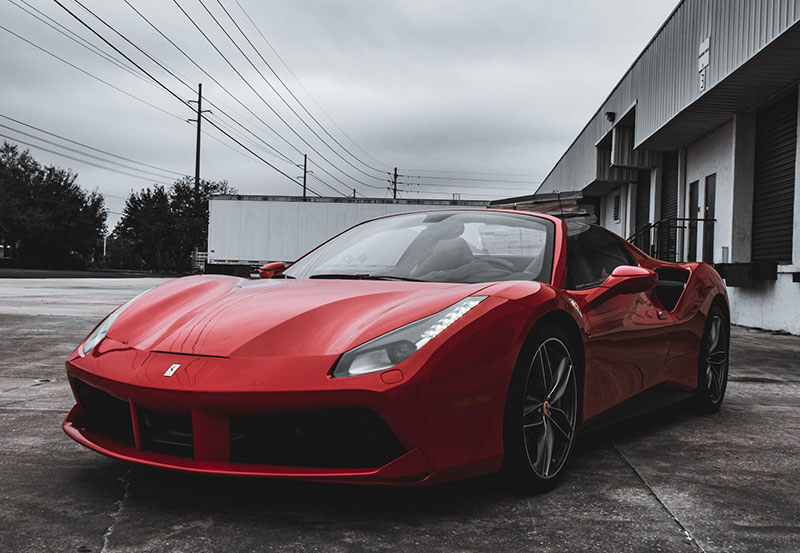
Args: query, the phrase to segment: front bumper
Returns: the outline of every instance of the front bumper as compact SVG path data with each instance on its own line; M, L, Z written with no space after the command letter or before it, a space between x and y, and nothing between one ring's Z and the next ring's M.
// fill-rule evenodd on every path
M210 474L291 478L310 480L330 480L346 483L407 484L422 483L431 472L432 468L429 462L419 449L413 449L379 468L323 468L261 465L200 458L185 458L143 450L107 436L87 429L81 420L81 406L75 405L70 411L63 423L63 429L70 438L91 449L111 457L127 461L155 467Z
M67 373L78 403L70 410L63 423L65 433L80 444L111 457L157 467L204 473L306 479L321 479L355 483L412 484L425 482L434 468L419 447L407 447L376 412L376 408L391 412L391 399L367 390L258 392L226 392L196 393L154 388L106 379L67 362Z
M500 313L495 317L483 317L441 340L438 347L415 355L394 370L346 378L332 378L328 374L337 356L308 356L265 358L227 358L142 351L106 337L86 358L76 353L67 360L66 368L77 402L62 425L68 436L87 447L113 457L152 466L205 473L324 480L359 483L419 485L471 477L497 470L502 460L502 419L508 383L518 348L506 318ZM98 420L81 400L80 386L88 386L108 396L114 417L122 420L122 432L91 423ZM249 441L264 444L257 456L247 457L236 440L258 428L263 416L266 438ZM304 423L272 432L275 420L321 414L335 413L325 424ZM375 455L333 456L314 463L315 450L336 449L360 451L377 450ZM283 455L297 444L292 436L308 433L326 447L299 448L301 455ZM166 376L167 368L181 364L174 374ZM340 426L356 429L349 433L337 433ZM366 417L347 417L359 409ZM154 438L149 432L165 430ZM347 420L341 426L330 421Z

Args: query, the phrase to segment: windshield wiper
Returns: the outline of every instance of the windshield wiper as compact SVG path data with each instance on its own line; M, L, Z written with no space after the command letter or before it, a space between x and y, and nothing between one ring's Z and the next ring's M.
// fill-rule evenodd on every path
M369 277L369 274L347 273L338 274L336 273L321 273L311 275L307 278L314 279L364 279Z
M378 280L402 281L417 282L425 282L424 280L407 277L394 276L386 275L370 275L372 276L364 277L369 279Z
M373 275L366 273L344 273L340 274L332 273L321 273L309 276L310 279L340 279L363 280L380 280L403 281L422 282L421 280L412 278L387 275Z

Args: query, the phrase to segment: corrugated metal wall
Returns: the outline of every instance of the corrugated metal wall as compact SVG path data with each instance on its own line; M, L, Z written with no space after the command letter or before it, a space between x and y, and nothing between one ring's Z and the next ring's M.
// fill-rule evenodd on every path
M292 261L329 238L362 221L388 214L426 210L447 209L448 205L327 202L315 201L311 202L264 200L211 200L209 206L208 263L231 262L256 263L268 261Z
M635 226L634 231L638 233L651 222L649 215L650 201L651 175L649 170L638 170L638 182L636 190ZM650 244L651 236L649 231L640 235L636 241L636 245L645 252L650 253Z
M562 192L580 190L594 180L596 167L595 144L611 130L612 124L605 119L604 112L624 113L636 104L635 143L639 144L750 58L780 34L800 19L800 0L684 0L622 79L550 173L538 191L542 193L558 190ZM709 37L709 61L704 92L699 91L698 48ZM617 29L622 34L626 29Z

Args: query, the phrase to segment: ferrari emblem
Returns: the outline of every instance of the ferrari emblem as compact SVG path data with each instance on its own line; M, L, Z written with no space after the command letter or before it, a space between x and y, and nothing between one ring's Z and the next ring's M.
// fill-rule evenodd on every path
M172 364L166 371L163 376L168 377L170 377L180 368L181 364Z

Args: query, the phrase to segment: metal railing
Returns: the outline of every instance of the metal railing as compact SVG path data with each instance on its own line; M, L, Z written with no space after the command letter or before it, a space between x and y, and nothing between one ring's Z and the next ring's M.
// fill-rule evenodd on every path
M712 263L713 249L714 223L717 219L695 218L680 218L676 217L664 219L644 225L628 238L629 241L653 257L664 261L679 262L703 260ZM702 226L702 243L698 243L698 239L701 235L698 231Z
M207 262L208 258L208 252L202 252L195 249L192 254L192 259L193 269L197 272L203 273L205 270L205 266Z

